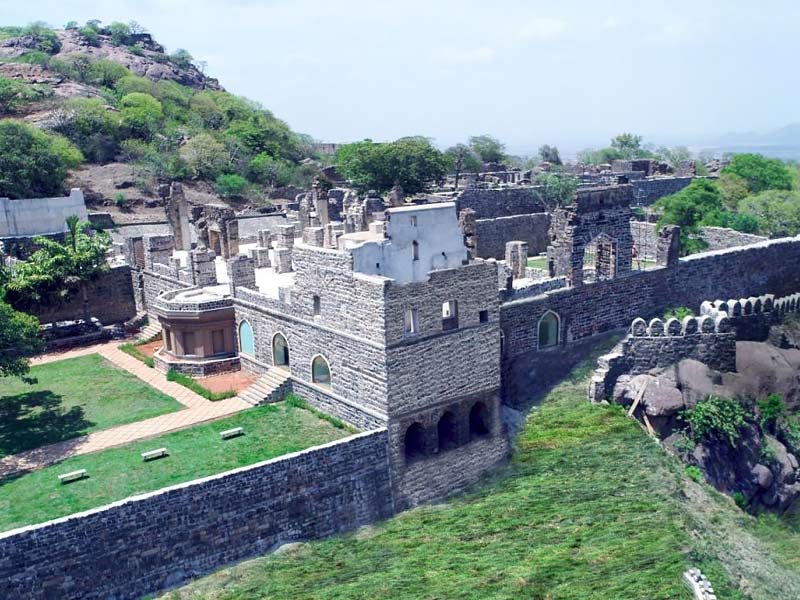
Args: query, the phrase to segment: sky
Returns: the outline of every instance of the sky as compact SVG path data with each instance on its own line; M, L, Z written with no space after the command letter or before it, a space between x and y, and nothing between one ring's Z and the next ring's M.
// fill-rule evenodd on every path
M800 3L796 0L675 0L671 2L495 0L370 0L190 0L0 0L0 23L16 26L40 19L58 28L70 20L139 21L170 51L187 48L228 91L257 100L295 128L321 141L344 142L367 138L382 141L409 135L425 135L443 146L466 140L471 135L489 133L503 140L512 152L531 153L543 142L570 149L602 145L617 132L632 131L655 143L691 143L729 132L771 130L800 120L800 70L796 64L800 51Z

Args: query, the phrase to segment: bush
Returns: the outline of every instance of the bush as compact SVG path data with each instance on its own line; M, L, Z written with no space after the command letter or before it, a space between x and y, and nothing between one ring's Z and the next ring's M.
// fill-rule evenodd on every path
M22 34L30 36L34 39L38 49L49 54L55 54L60 50L61 46L60 40L54 30L43 22L39 21L30 24L23 29Z
M100 59L95 61L91 62L85 77L85 82L96 86L113 88L115 83L124 77L130 75L130 71L122 65L112 60Z
M121 192L117 192L114 197L114 201L115 205L119 208L123 208L124 207L126 203L126 199L123 193Z
M276 159L265 153L261 153L251 160L249 164L249 175L253 181L273 187L281 187L289 184L292 179L294 168L292 164L286 161L280 159Z
M184 386L210 401L217 401L235 396L236 392L232 390L216 393L209 390L204 387L196 380L187 375L170 369L167 374L167 380L177 383Z
M146 93L135 92L126 95L120 101L120 107L123 125L127 127L133 136L148 139L152 136L161 124L163 117L162 104L152 96Z
M89 26L84 26L77 30L79 34L88 45L96 47L100 45L100 40L98 31L94 28Z
M19 198L56 196L62 193L67 170L77 166L84 160L81 152L63 137L46 133L29 124L12 120L0 121L0 197Z
M107 109L106 105L99 99L76 98L66 102L65 106L55 113L50 126L51 130L63 135L79 148L89 162L104 163L114 159L120 148L119 143L121 135L119 114Z
M222 197L227 198L243 195L248 187L248 182L244 177L234 174L224 174L217 177L216 182L216 187L217 191Z
M175 64L181 68L187 69L192 65L193 57L187 50L183 49L179 49L169 56L169 59Z
M694 481L698 483L704 481L704 476L702 470L698 467L694 465L688 465L685 469L687 476Z
M211 135L206 133L201 133L188 141L180 150L180 156L185 162L192 176L196 178L215 180L229 164L229 155L225 146Z
M786 414L786 406L782 397L776 393L772 393L765 398L757 401L757 405L759 413L761 426L766 430L770 432L774 432L778 423Z
M672 307L667 309L664 314L662 319L667 320L671 318L675 318L682 321L684 317L690 316L694 316L693 310L687 307L683 306L684 307Z
M724 441L734 449L740 437L740 429L747 424L747 414L744 407L737 401L710 395L706 400L700 402L692 408L681 411L680 416L690 424L690 435L696 442L701 443L707 441Z
M745 495L741 492L734 492L731 496L735 503L740 509L745 510L749 503Z

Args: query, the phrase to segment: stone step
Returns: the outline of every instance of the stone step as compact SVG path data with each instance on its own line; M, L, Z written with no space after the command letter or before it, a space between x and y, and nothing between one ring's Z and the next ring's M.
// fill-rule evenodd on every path
M271 370L262 375L252 384L240 393L239 397L248 403L256 405L276 400L275 395L279 393L281 388L289 379L288 373Z

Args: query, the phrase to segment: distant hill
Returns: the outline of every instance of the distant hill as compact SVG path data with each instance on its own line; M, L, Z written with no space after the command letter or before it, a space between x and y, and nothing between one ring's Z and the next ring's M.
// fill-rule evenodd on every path
M800 160L800 123L792 123L776 129L762 133L752 131L727 133L702 144L702 148L715 154L750 152L756 152L772 157L787 160Z

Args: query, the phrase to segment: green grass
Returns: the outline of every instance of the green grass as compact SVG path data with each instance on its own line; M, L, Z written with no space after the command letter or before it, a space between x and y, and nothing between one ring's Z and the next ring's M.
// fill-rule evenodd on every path
M235 396L236 392L233 390L228 390L221 392L212 392L206 388L196 380L189 376L174 370L169 370L166 376L167 380L177 383L191 390L210 401L217 401Z
M548 394L541 407L530 414L518 439L512 463L474 492L451 499L447 504L419 508L353 534L309 543L286 553L255 559L218 572L165 595L172 600L288 599L292 598L341 600L372 599L541 599L564 600L691 599L680 578L684 569L698 566L711 578L719 598L738 599L749 597L731 587L734 580L754 589L753 598L796 599L800 578L786 570L789 560L774 560L767 550L781 544L797 563L796 546L786 537L769 546L762 538L768 536L770 523L757 521L736 509L731 500L686 476L684 466L668 455L616 407L587 404L585 393L593 358Z
M117 368L96 353L37 366L31 368L29 376L37 379L37 384L30 385L15 377L0 378L0 457L81 436L91 432L141 420L182 409L182 405L174 399L158 391L126 371Z
M129 343L124 343L119 346L120 350L142 362L147 366L154 369L154 358L143 353L137 347L141 344Z
M281 403L246 410L231 417L116 448L71 458L50 467L0 482L0 531L41 522L115 501L129 496L225 471L345 437L349 434L308 411ZM64 485L59 483L56 475L78 469L86 469L90 478ZM168 457L144 463L139 453L165 446L170 453ZM220 440L219 431L242 426L246 435L226 440Z
M529 258L527 264L528 267L540 269L547 271L548 269L548 261L546 257L535 257L533 258Z

